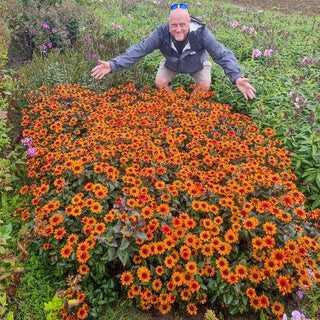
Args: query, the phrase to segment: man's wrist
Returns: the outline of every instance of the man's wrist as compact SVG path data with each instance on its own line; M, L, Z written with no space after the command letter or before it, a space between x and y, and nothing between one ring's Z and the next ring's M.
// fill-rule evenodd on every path
M235 81L236 86L239 79L243 79L243 77L240 77L235 80Z

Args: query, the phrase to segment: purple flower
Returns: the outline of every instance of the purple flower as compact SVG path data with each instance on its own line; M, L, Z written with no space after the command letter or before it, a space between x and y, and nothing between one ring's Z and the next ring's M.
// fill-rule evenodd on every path
M53 28L52 29L52 34L54 34L58 32L58 30Z
M255 58L259 58L261 55L261 51L259 49L255 49L252 54L252 57Z
M50 26L48 24L44 24L41 26L45 29L50 29Z
M90 42L91 40L90 36L87 34L85 40L86 42Z
M122 25L118 24L117 27L118 29L122 29Z
M249 30L249 27L245 25L244 24L241 28L241 32L242 30L243 32L247 30L248 28Z
M87 58L94 59L95 59L94 51L93 53L92 51L92 55L90 51L88 51Z
M292 316L291 320L304 320L305 318L305 316L298 311L296 310L292 312Z
M2 115L3 120L4 119L7 119L7 115L3 114L5 115Z
M35 156L37 149L36 147L32 147L34 148L29 148L26 152L28 155L32 157Z
M314 273L311 269L307 268L308 273L310 277L313 277L314 275Z
M33 141L32 137L24 137L26 138L19 140L22 142L23 146L28 146L26 147L30 148L33 142Z
M116 25L117 24L113 22L110 26L111 28L115 28Z
M299 291L298 289L296 293L299 299L302 299L304 294L303 291L304 290L299 289Z
M287 314L283 314L283 316L282 320L288 320L287 316L285 315Z

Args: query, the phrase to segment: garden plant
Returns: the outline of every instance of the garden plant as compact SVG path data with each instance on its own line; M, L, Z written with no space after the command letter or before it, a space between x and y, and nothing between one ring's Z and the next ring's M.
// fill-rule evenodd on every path
M178 75L173 82L174 93L153 89L155 73L161 57L156 51L135 66L97 81L89 74L98 59L110 59L146 36L161 22L166 21L170 3L166 1L39 1L31 0L2 3L7 28L3 33L12 35L11 46L8 40L2 43L2 61L7 61L18 50L25 56L24 66L15 74L2 62L2 106L0 124L1 175L0 246L4 257L1 261L1 313L8 319L120 319L120 310L131 306L144 310L139 319L159 313L166 319L180 309L180 317L201 317L207 319L241 319L242 314L262 319L319 319L320 243L319 89L320 65L319 40L314 32L320 28L319 16L287 15L281 12L235 6L229 3L188 1L192 13L204 21L218 39L234 52L245 74L257 90L257 98L247 102L217 66L213 65L212 92L190 94L195 86L187 75ZM14 13L23 6L20 16ZM32 14L38 6L37 17ZM8 294L14 286L14 294Z

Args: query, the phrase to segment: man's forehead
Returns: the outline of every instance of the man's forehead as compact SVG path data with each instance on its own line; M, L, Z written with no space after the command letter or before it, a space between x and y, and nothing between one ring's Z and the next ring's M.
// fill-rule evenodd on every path
M169 21L178 20L190 21L190 16L188 10L186 9L176 8L178 9L171 10L169 16Z

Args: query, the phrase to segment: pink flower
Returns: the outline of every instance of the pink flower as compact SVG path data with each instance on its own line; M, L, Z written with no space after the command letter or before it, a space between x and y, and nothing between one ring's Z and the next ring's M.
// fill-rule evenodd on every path
M52 29L52 34L54 34L58 32L58 30L53 28Z
M128 14L128 18L131 19L133 18L133 15L132 14Z
M201 6L201 2L197 2L196 5L197 6Z
M255 49L252 54L252 57L255 58L259 58L261 55L261 51L259 49Z
M271 49L266 49L264 52L264 56L268 57L266 56L272 56L273 54L273 50Z
M41 26L45 29L50 29L50 26L48 24L44 24Z
M235 21L231 23L229 21L228 26L229 26L233 28L235 28L239 26L239 23L236 21Z

